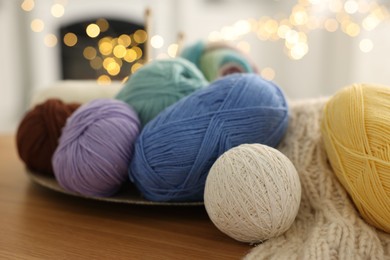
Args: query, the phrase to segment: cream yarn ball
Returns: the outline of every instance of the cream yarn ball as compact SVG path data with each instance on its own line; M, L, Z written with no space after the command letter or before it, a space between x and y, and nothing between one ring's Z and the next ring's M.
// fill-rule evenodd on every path
M301 186L298 174L292 162L284 155L276 149L260 144L244 144L229 150L219 157L210 170L206 182L204 197L204 201L207 212L211 220L222 232L239 241L253 243L262 242L283 233L288 230L297 215L301 198Z

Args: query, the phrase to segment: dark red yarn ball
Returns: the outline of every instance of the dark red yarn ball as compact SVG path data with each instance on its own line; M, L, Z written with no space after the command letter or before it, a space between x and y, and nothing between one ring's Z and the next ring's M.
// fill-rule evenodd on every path
M20 123L17 131L16 140L19 156L29 169L43 173L50 174L54 174L53 171L51 159L58 145L58 141L60 137L62 129L65 126L67 118L81 105L75 103L67 104L58 99L48 99L47 101L34 107L32 110L28 111Z

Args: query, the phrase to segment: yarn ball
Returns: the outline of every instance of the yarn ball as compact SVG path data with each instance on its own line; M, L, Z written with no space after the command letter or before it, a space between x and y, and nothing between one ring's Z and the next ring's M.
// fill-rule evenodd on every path
M185 48L180 56L194 63L202 72L205 76L207 80L211 81L224 76L235 73L256 73L258 70L255 64L244 54L236 48L225 43L206 43L199 41L192 45Z
M66 190L88 196L110 196L116 193L122 185L127 179L127 168L133 154L133 148L134 142L138 135L140 126L139 120L133 109L124 102L112 99L98 99L82 105L69 119L63 130L58 147L53 156L53 165L55 176L60 186Z
M141 125L143 126L159 114L162 110L198 89L207 85L208 83L202 74L192 63L180 58L174 59L156 60L144 66L135 72L124 85L121 91L117 94L116 98L125 102L132 106L138 114L141 121Z
M333 169L340 182L348 192L361 215L368 223L390 234L390 87L365 84L354 84L339 91L328 101L324 109L321 128L326 151Z
M219 157L213 165L207 177L204 195L204 201L207 213L216 227L229 236L239 241L253 243L261 242L280 235L289 229L297 215L301 198L301 186L298 174L293 164L284 154L273 148L259 144L244 144L229 150Z
M49 99L52 98L58 99L66 103L76 103L83 104L96 99L107 98L113 98L118 93L122 86L120 82L113 82L108 85L100 85L94 80L63 80L54 83L46 88L42 88L35 90L32 96L30 107L34 107L34 106L44 102Z
M129 169L130 178L146 198L153 201L202 201L203 197L205 181L210 167L221 154L231 148L244 143L262 143L272 146L276 146L282 138L286 130L288 121L288 107L282 91L273 83L253 74L234 74L223 78L214 82L207 87L197 91L169 107L146 125L136 143L135 154Z
M57 99L50 99L36 106L25 114L18 127L16 137L16 143L19 156L21 159L29 169L42 173L52 175L53 173L53 169L51 160L55 150L58 145L58 139L60 138L61 132L68 118L80 105L75 103L64 103Z

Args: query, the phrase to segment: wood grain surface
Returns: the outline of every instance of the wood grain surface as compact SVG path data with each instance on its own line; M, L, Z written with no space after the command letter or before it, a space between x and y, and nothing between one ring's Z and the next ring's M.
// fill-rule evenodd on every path
M240 259L251 249L249 245L235 241L219 231L209 219L203 206L184 207L176 206L145 206L110 203L74 197L59 193L37 185L28 178L23 164L18 158L13 136L0 136L0 259Z

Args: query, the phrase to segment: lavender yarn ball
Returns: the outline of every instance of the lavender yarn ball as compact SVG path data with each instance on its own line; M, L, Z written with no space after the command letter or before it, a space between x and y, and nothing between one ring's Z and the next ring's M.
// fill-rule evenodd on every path
M279 144L287 128L288 122L288 106L284 95L280 88L273 83L265 80L254 74L246 73L226 76L195 92L167 108L145 126L136 142L134 157L130 165L129 172L130 177L145 198L155 201L202 201L207 174L213 164L221 154L233 147L246 143L259 143L274 147Z
M140 122L137 115L131 107L125 103L121 101L110 99L97 99L82 106L69 118L64 128L57 148L53 157L53 167L55 176L60 186L68 191L81 194L87 196L95 196L102 197L114 195L127 179L127 169L133 154L133 146L140 130Z

